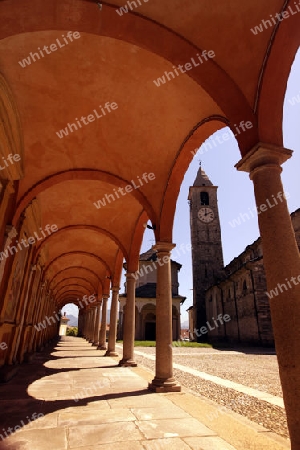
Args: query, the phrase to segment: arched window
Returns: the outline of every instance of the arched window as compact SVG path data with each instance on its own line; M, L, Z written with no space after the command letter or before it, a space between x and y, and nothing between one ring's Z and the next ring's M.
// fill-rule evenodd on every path
M243 282L243 292L247 291L247 284L245 279Z
M203 205L208 206L209 204L209 194L206 192L202 192L200 193L200 197L201 205Z

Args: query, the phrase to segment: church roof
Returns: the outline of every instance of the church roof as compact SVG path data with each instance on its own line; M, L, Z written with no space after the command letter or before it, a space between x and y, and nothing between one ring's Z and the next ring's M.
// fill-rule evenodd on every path
M147 283L144 285L142 285L136 288L135 293L135 297L138 298L156 298L156 283ZM172 294L172 299L180 298L182 304L185 300L187 298L178 294L176 295ZM120 297L126 297L126 293L120 295Z
M139 260L142 261L153 261L157 260L156 252L151 248L150 249L140 255Z
M207 186L213 186L213 184L208 177L202 168L200 167L197 174L196 178L193 185L194 187Z
M140 253L139 261L157 261L157 252L151 248L145 252L141 254ZM171 258L171 263L175 264L179 267L179 271L182 266L182 265L172 259Z
M143 298L156 298L156 283L147 283L147 284L137 287L135 293L136 297Z

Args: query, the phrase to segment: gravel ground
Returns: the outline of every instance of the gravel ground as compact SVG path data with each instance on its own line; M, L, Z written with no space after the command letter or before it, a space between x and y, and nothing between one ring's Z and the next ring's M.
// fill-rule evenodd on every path
M173 362L187 366L234 382L239 383L258 390L269 393L276 396L282 397L282 391L280 382L276 355L248 354L235 351L220 351L215 349L205 348L175 348L173 350ZM136 349L148 354L155 355L155 348L145 347L136 347Z
M211 349L174 348L174 362L187 366L227 379L279 396L282 394L279 384L278 372L276 377L276 356L233 354L215 351ZM255 398L215 384L174 368L174 375L181 385L233 411L246 417L252 421L263 426L284 437L289 437L284 409L277 407ZM154 371L155 362L139 355L135 355L135 359L138 364ZM136 350L149 354L155 355L155 348L136 347ZM218 412L222 415L222 409ZM211 420L215 419L214 415Z

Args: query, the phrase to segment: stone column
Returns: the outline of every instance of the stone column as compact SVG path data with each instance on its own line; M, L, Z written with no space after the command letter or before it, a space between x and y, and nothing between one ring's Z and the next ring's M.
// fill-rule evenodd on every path
M106 350L106 326L107 306L107 300L109 296L110 295L104 294L103 297L102 303L102 307L101 326L99 336L99 344L97 348L97 349L102 350Z
M15 228L7 224L5 234L4 240L5 238L3 252L9 247L13 240L18 234ZM0 262L0 281L1 283L2 279L4 273L5 265L7 261L6 258L3 258ZM1 218L1 214L0 216Z
M86 338L89 343L91 339L91 331L92 315L92 310L93 309L89 308L88 313L88 319L87 330L87 334Z
M98 346L99 342L99 336L100 322L101 304L102 303L100 303L96 305L95 310L96 318L95 316L95 321L93 339L93 346Z
M98 339L96 335L96 330L97 328L97 333L99 337L99 326L97 326L97 318L98 310L97 306L96 304L93 308L93 318L92 335L92 341L91 339L92 344L97 346L98 344ZM95 339L97 343L95 344ZM100 317L98 318L99 319L100 319ZM99 320L98 321L99 324Z
M78 321L78 337L82 337L84 332L84 330L83 332L84 326L83 311L81 310L79 310Z
M136 280L133 273L128 273L127 271L126 278L127 279L126 283L127 289L126 287L127 298L125 307L123 331L123 357L119 364L121 366L130 366L134 367L138 365L134 360L134 350L135 328L135 290Z
M24 354L25 350L28 345L29 336L27 323L26 323L28 315L28 304L30 301L31 294L35 276L36 276L36 265L30 264L29 268L30 272L27 286L27 290L23 305L22 306L22 313L20 318L20 322L19 333L16 341L15 350L15 358L17 357L17 353L19 353L19 360L18 362L22 363L24 358ZM20 350L19 348L20 345Z
M81 311L82 317L82 337L85 338L86 322L86 312L84 309Z
M91 327L90 340L90 344L91 342L93 346L94 344L94 335L96 327L96 320L97 312L97 308L98 307L94 306L92 308L92 314Z
M93 337L95 324L95 320L96 310L94 306L92 306L91 309L91 316L90 331L89 342L92 343L93 341Z
M117 338L121 340L122 338L123 340L123 308L121 303L120 301L119 308L119 318L118 329L118 333Z
M90 325L91 315L91 311L89 308L87 311L87 319L86 334L86 340L89 341Z
M118 307L118 303L119 293L120 287L117 286L112 288L112 297L110 315L110 326L108 342L108 348L106 353L105 356L118 356L118 353L117 353L115 348L117 332L117 325Z
M33 324L36 324L42 321L40 319L44 307L43 300L43 293L45 284L43 281L43 269L41 269L41 273L40 278L39 285L37 293L36 307L33 311L33 318L32 320ZM33 328L30 347L31 351L35 352L37 349L38 333L34 326Z
M280 174L282 170L280 165L291 157L292 151L265 144L259 144L253 149L236 165L237 169L249 172L254 185L256 203L258 210L258 220L262 240L263 254L263 260L266 274L268 291L277 290L273 297L269 299L276 350L289 430L291 439L291 449L295 450L300 448L300 435L299 431L300 415L300 282L300 264L299 251L286 201L283 195L283 187Z
M86 312L83 308L81 311L82 318L81 321L82 333L81 337L84 338L85 338L85 334L86 320Z
M156 368L155 377L149 385L149 389L155 392L181 392L181 386L173 377L172 342L172 296L171 275L170 252L175 246L174 244L165 242L158 242L153 248L157 253L157 268L156 323Z
M85 339L88 341L89 324L90 315L90 311L88 308L86 311L86 317L85 332Z
M87 339L87 334L89 319L89 312L90 311L86 310L84 312L84 339L88 340Z
M87 333L87 328L88 316L88 312L87 310L83 310L83 338L86 339Z

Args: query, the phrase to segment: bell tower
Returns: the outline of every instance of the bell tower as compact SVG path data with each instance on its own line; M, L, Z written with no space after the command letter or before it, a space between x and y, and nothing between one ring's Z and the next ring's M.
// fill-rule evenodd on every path
M214 186L208 177L200 166L194 184L189 188L190 220L191 233L193 280L193 306L194 326L198 330L205 325L207 320L212 319L206 316L205 291L216 282L223 267L223 257L221 237L221 230L219 218L217 196L217 186ZM203 342L208 335L204 335L200 337Z

